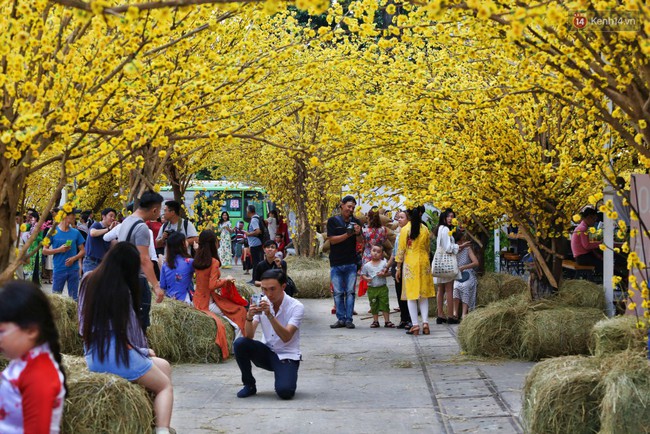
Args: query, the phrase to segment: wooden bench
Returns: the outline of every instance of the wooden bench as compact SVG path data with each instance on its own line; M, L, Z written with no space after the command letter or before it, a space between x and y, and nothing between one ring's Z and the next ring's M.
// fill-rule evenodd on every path
M579 279L593 280L595 273L595 266L581 265L572 260L566 259L562 261L562 267L567 270L569 270L568 277L572 278Z

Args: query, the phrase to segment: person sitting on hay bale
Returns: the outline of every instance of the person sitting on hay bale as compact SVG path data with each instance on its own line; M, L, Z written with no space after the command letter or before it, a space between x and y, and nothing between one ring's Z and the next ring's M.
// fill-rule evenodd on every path
M236 340L234 344L235 357L242 374L242 380L244 387L236 394L240 398L245 398L257 394L256 381L252 374L252 367L251 362L260 368L275 372L275 390L278 396L283 399L291 399L295 394L299 366L301 358L300 345L300 327L304 314L304 305L297 300L285 294L286 276L281 270L268 270L261 276L262 288L265 297L257 303L252 304L247 315L244 336ZM258 323L262 325L263 342L253 340Z
M86 362L90 371L102 373L112 373L139 384L155 394L154 403L156 434L168 433L173 404L173 392L171 380L171 366L166 360L156 357L152 350L138 345L145 338L135 314L141 299L138 276L140 267L140 255L135 246L127 242L119 242L107 253L99 267L87 276L82 285L80 305L80 324L84 341Z
M60 429L66 392L66 378L61 356L58 333L47 297L41 290L30 282L14 281L6 284L0 290L0 353L10 359L8 366L0 374L0 433L43 433L47 432L58 433Z
M215 232L211 230L203 230L199 236L198 246L193 264L196 276L196 285L193 302L195 308L204 312L209 315L215 320L217 327L216 343L221 348L224 359L229 356L225 330L216 316L217 314L225 316L235 329L235 337L239 336L244 328L246 316L246 301L240 296L234 284L235 278L230 275L221 280L220 265L217 244L217 238ZM238 295L234 300L225 296Z
M603 266L603 257L599 247L601 243L600 241L591 241L589 237L589 229L594 226L597 220L597 213L594 208L588 207L583 210L580 214L581 218L581 222L575 229L571 238L571 249L577 264L583 266L595 266L597 274L602 274Z
M165 292L166 296L189 304L193 303L191 300L193 289L193 284L192 280L194 272L193 264L193 260L188 252L186 237L183 233L174 231L166 238L166 257L160 273L160 286Z

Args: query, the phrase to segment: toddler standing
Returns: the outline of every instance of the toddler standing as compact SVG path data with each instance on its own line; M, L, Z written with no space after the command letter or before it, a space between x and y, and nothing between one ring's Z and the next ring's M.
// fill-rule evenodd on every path
M365 263L361 270L361 278L369 283L367 293L373 318L373 322L370 327L375 328L379 327L378 315L379 311L382 311L385 323L384 327L389 328L395 328L395 326L390 320L389 316L390 312L386 277L389 273L386 266L387 262L383 257L383 247L379 245L373 245L371 249L371 260Z

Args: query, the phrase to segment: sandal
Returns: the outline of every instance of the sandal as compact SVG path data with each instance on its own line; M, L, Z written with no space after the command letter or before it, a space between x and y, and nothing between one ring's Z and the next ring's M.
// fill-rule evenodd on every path
M380 326L379 322L377 321L373 321L373 322L370 326L370 328L379 328Z
M429 325L428 323L424 323L422 329L423 336L424 335L428 335L430 334L430 330Z
M396 328L395 324L391 321L389 321L385 323L384 327L387 328Z
M420 327L417 325L413 326L405 333L407 334L416 336L419 335Z

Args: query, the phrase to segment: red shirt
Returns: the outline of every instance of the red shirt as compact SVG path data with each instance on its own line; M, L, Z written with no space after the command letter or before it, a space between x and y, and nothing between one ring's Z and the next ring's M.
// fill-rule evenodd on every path
M157 238L159 231L162 226L162 223L157 221L147 221L146 224L152 231L153 233L154 240Z

